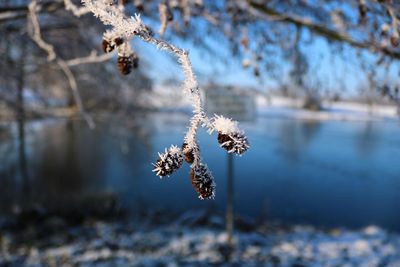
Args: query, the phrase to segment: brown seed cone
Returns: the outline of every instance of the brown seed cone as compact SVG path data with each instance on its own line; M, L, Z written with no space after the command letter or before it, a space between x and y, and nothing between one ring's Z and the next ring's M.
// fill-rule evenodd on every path
M114 42L116 46L119 46L124 43L124 39L120 37L118 37L114 39Z
M160 159L159 158L155 164L155 167L159 169L157 173L158 176L162 177L171 175L175 170L175 166L174 168L168 167L167 169L165 166L165 162L162 160Z
M194 155L192 149L188 149L187 147L187 143L183 143L182 147L182 151L185 157L185 161L190 164L192 164L194 161Z
M181 150L176 146L171 146L170 148L163 153L159 154L159 158L155 164L153 164L154 167L153 172L155 172L157 176L158 176L162 177L171 175L173 172L177 170L182 166L183 162L183 156Z
M222 148L226 150L230 153L235 153L240 155L247 151L250 147L248 142L247 137L240 133L236 133L228 134L218 133L218 141Z
M231 141L231 137L230 139L229 135L220 133L218 133L218 138L217 136L219 144L222 144L228 141Z
M199 165L191 168L190 177L192 185L197 193L199 194L199 198L202 199L210 199L214 198L215 192L215 186L214 179L211 173L208 169L206 165L202 164Z
M108 41L104 39L103 38L102 44L102 48L104 52L104 53L108 53L114 50L114 45L113 45Z
M131 71L133 66L132 57L130 56L119 56L118 59L117 65L120 72L125 75L129 74Z

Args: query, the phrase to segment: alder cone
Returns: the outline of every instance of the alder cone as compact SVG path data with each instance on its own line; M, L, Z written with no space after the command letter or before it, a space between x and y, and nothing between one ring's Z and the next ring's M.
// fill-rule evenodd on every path
M130 56L119 56L118 59L117 65L119 70L123 75L127 75L131 72L133 65L132 57Z
M214 179L211 173L208 169L206 165L202 164L201 164L197 166L196 166L191 169L190 176L191 182L193 187L198 194L200 199L210 199L214 198L215 192L215 186Z
M104 52L105 53L109 53L114 50L115 46L110 43L110 42L104 39L103 38L102 44L102 48Z
M183 156L181 152L178 147L174 146L172 146L164 153L160 154L159 153L160 157L154 165L153 173L154 171L158 177L159 176L162 177L171 175L173 172L177 170L182 166L183 162Z
M193 151L192 149L188 149L187 146L188 146L187 143L183 143L182 147L182 151L184 155L185 159L186 162L190 164L192 164L194 161L194 156Z
M221 145L222 144L228 141L231 141L231 137L230 139L229 135L220 133L218 133L218 141Z
M240 155L241 155L248 150L250 146L248 142L247 137L240 133L236 133L228 134L218 133L218 141L221 147L228 151L228 153L234 153Z
M124 39L120 37L118 37L114 39L114 42L116 46L119 46L124 43Z

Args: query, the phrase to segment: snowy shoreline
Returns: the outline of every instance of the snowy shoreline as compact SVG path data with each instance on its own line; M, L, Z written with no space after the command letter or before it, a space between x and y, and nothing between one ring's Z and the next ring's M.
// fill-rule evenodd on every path
M229 247L225 244L227 238L223 226L223 217L214 215L205 218L197 213L188 213L182 215L176 220L161 218L128 220L108 221L93 219L87 219L78 224L71 224L59 217L50 217L40 222L28 223L22 227L1 228L1 243L0 266L299 266L383 266L396 267L400 266L400 236L374 226L370 226L359 230L350 230L335 228L323 230L310 226L297 225L287 226L276 224L260 224L248 229L236 230L235 235L235 246L228 262Z
M300 98L293 98L274 95L251 91L239 91L246 95L254 99L255 113L261 116L298 119L309 120L324 120L347 121L366 121L397 120L399 117L398 110L395 105L373 104L369 104L352 101L338 101L322 100L322 110L318 111L307 110L303 108L304 103L304 99ZM171 111L184 111L190 113L191 109L190 101L185 95L178 91L174 87L162 86L154 88L151 94L145 97L142 101L147 107L151 107L156 110ZM206 105L206 111L208 106L206 96L204 98Z
M324 120L347 121L370 121L391 120L395 120L399 118L397 107L393 105L380 105L376 104L370 105L354 102L339 102L323 101L322 104L323 109L320 111L313 111L302 108L303 103L303 99L293 99L275 96L267 98L258 97L256 102L258 114L257 115L300 119L307 120Z

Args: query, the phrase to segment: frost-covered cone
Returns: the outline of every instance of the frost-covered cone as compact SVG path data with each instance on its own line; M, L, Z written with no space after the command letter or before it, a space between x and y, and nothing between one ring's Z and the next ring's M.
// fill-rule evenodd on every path
M222 116L215 116L214 120L212 124L214 129L218 131L218 141L221 147L228 151L230 153L235 153L240 155L247 151L250 146L247 138L241 130L237 127L237 122Z
M199 164L201 165L194 166L191 170L190 176L192 184L195 190L199 195L200 200L201 199L213 199L215 194L215 186L214 179L211 173L206 165L202 164Z
M181 150L176 146L172 145L168 150L166 148L165 153L159 153L159 157L160 157L154 165L153 173L154 171L158 177L159 176L162 177L171 175L171 174L182 166L183 160L183 155Z
M218 143L219 141L221 147L228 151L228 153L234 153L240 155L247 151L250 148L249 143L246 136L240 133L225 134L219 133L218 134Z
M124 43L124 39L120 37L118 37L114 39L114 42L116 46L119 46L123 44Z
M124 39L120 37L113 38L110 33L106 32L103 38L102 44L102 48L104 52L105 53L109 53L111 52L117 47L124 43Z
M194 161L194 154L192 149L189 149L187 143L183 143L182 147L182 151L185 158L185 161L190 164L192 164Z
M118 63L117 63L119 71L123 74L126 75L130 73L133 67L133 63L132 56L119 56L118 59Z
M103 39L102 44L102 48L104 52L104 53L108 53L114 50L115 46L108 40Z

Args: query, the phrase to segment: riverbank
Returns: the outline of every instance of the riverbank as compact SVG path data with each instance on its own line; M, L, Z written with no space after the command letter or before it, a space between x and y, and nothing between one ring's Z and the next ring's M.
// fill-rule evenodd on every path
M396 267L400 266L400 236L374 226L370 226L359 230L336 229L319 229L311 226L299 225L286 226L275 223L261 224L238 222L235 237L235 246L232 252L226 244L227 237L224 231L223 217L202 212L188 212L179 216L169 216L156 214L127 219L123 218L109 220L88 218L78 221L56 216L49 216L34 220L27 218L23 221L13 220L3 221L0 229L1 243L0 266L298 266L385 266Z
M348 101L340 101L334 102L325 100L320 102L322 109L317 111L315 110L308 110L303 108L304 100L300 99L295 99L275 96L267 98L257 97L257 107L258 115L270 117L278 117L304 120L325 121L370 121L393 120L397 120L399 116L398 109L395 105L370 104Z

